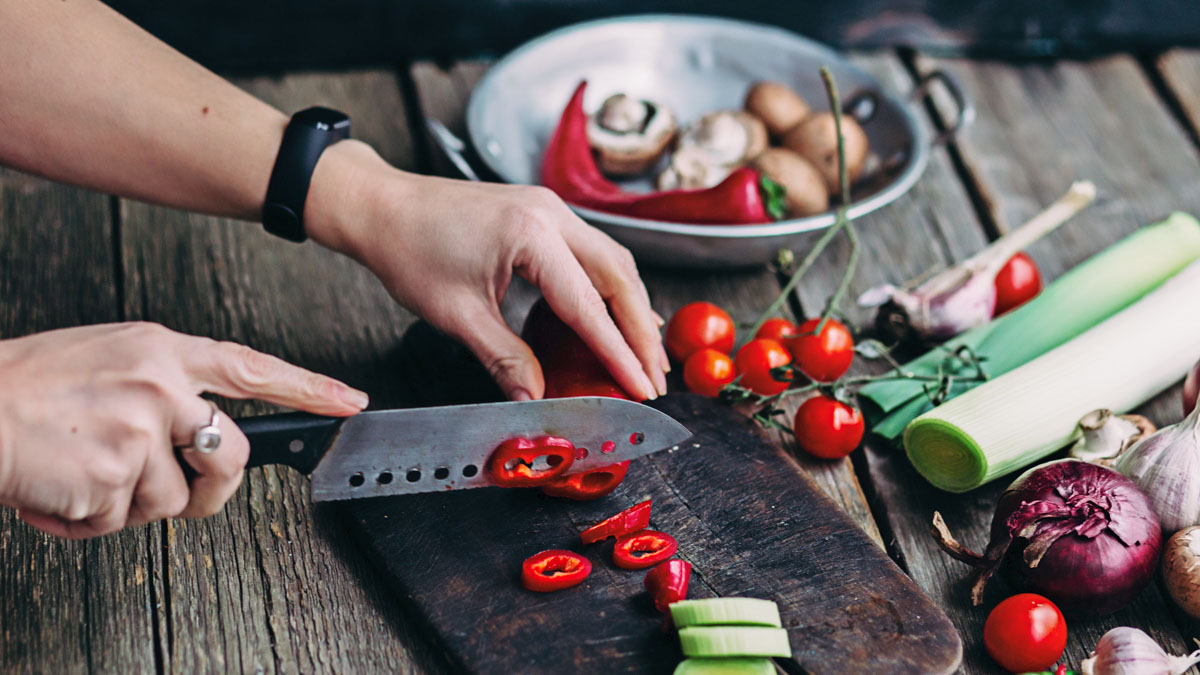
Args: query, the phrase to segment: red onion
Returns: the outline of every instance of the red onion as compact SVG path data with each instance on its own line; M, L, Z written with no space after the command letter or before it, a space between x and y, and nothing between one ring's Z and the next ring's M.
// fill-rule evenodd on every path
M1184 416L1189 415L1196 405L1198 397L1200 397L1200 362L1199 360L1188 374L1184 382L1183 391L1183 400Z
M997 569L1003 568L1007 579L1017 588L1045 595L1064 611L1078 615L1102 615L1116 611L1131 602L1153 577L1162 547L1161 527L1147 497L1128 479L1109 468L1068 458L1034 467L1016 479L1000 497L992 523L990 541L984 556L968 550L952 538L939 514L934 517L935 535L948 554L977 568L972 595L975 605L982 603L984 588Z

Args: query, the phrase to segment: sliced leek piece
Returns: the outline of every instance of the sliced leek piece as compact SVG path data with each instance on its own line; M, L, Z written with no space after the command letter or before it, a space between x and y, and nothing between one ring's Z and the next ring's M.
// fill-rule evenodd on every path
M736 657L734 658L690 658L680 662L674 671L672 675L776 675L776 671L770 659L761 657Z
M782 625L777 605L774 601L751 598L726 597L705 599L687 600L672 603L669 607L674 625L678 628L699 625L748 625L778 627Z
M791 649L786 629L754 626L690 626L678 630L683 654L689 657L733 657L737 656L782 657L791 657Z

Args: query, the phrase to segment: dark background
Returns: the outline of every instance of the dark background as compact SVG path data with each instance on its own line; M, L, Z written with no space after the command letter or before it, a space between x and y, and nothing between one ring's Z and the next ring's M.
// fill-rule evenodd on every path
M1079 56L1114 51L1155 50L1172 45L1200 45L1200 0L522 0L112 0L110 5L173 46L210 67L230 71L389 65L420 58L447 59L499 54L545 31L582 20L625 14L655 12L712 14L777 25L840 47L914 46L929 52L959 52L979 56Z

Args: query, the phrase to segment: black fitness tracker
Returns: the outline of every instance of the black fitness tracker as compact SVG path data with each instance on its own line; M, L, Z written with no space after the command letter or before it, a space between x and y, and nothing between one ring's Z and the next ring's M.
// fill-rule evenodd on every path
M350 118L344 113L324 107L312 107L293 114L284 132L281 144L270 178L262 213L262 223L268 232L293 242L303 242L306 238L303 213L313 171L323 151L330 145L350 137Z

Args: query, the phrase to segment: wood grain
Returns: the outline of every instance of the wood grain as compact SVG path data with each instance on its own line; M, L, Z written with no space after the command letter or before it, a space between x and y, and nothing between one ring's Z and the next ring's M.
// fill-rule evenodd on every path
M86 670L154 671L155 666L152 577L150 573L151 529L143 527L91 541L64 541L36 531L17 519L13 510L0 507L0 665L5 672L80 672ZM114 321L119 318L112 250L113 225L108 197L0 168L0 337L10 338L63 327Z
M1147 79L1130 57L1115 57L1094 62L1021 65L919 58L921 71L942 67L957 76L980 111L978 119L955 143L970 185L986 208L985 219L1002 232L1021 222L1057 197L1074 178L1092 178L1101 190L1097 203L1030 249L1048 280L1131 232L1176 208L1196 211L1200 199L1190 187L1200 176L1196 155L1181 127L1159 102ZM966 673L996 672L980 641L987 610L1010 591L997 583L980 609L968 606L968 569L944 556L928 537L929 519L938 509L961 540L974 547L983 547L995 500L1010 480L1006 477L964 495L948 495L925 484L900 452L874 443L866 450L871 478L909 572L948 612L964 637ZM1151 587L1130 607L1104 619L1072 620L1066 660L1077 665L1106 630L1119 624L1142 627L1175 652L1186 651L1185 637L1173 622L1159 588ZM1143 410L1161 424L1179 419L1178 392L1159 397ZM1138 120L1136 133L1130 131L1129 120Z
M414 659L407 623L346 534L337 513L311 507L306 479L287 469L250 470L240 491L220 514L205 520L167 522L161 564L166 590L161 619L168 670L292 672L424 671L427 666ZM157 321L185 332L240 342L366 389L377 407L402 404L404 376L391 354L414 317L396 305L374 277L351 261L311 244L293 245L265 234L258 225L188 214L123 200L121 251L127 275L124 301L128 317ZM346 111L354 120L354 135L376 146L386 158L401 167L412 166L411 145L401 97L393 72L373 71L332 75L304 74L238 81L244 88L287 111L321 103ZM223 407L234 416L266 412L260 404L227 401Z
M1170 95L1178 105L1182 113L1186 116L1193 138L1200 138L1200 50L1192 49L1175 49L1165 53L1157 59L1156 66L1159 74L1163 79Z
M677 537L680 557L693 563L691 597L742 596L768 598L778 602L799 668L807 672L951 673L958 665L961 645L948 620L896 565L792 463L790 456L754 430L751 422L721 402L693 395L670 396L653 403L697 433L687 449L657 453L632 464L628 479L611 496L590 502L550 499L529 490L487 489L346 502L376 559L387 568L399 594L429 620L431 630L462 670L475 673L666 672L680 659L675 637L662 631L660 618L641 588L643 574L614 568L607 543L584 551L595 565L590 578L577 588L545 595L525 591L517 581L521 560L545 548L580 549L578 533L588 525L646 498L654 500L651 525Z

